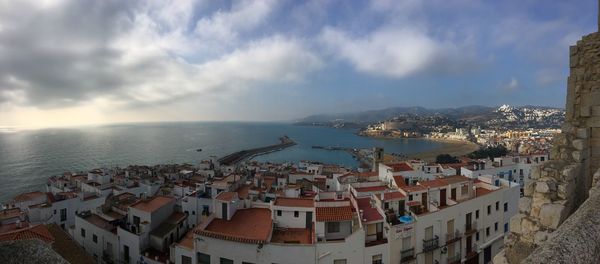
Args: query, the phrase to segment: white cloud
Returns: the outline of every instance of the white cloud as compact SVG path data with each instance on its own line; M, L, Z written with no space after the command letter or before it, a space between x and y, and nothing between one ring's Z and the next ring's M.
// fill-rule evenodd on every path
M464 49L465 45L446 41L437 40L427 35L424 29L417 27L400 27L384 26L363 37L354 37L345 31L327 26L320 34L320 40L330 51L334 55L348 62L359 71L374 75L396 78L402 78L423 72L446 73L460 73L477 65L475 61L473 52Z
M519 81L514 77L510 77L512 78L506 83L501 86L501 89L508 92L513 92L519 89L520 87Z

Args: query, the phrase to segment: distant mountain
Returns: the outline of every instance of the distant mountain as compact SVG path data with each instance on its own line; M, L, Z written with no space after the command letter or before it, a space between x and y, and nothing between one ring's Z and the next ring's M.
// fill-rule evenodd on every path
M340 127L360 127L370 124L403 117L410 116L419 118L451 120L453 124L482 126L484 128L493 128L497 127L506 128L521 128L530 127L534 128L545 127L554 127L558 128L564 121L564 109L550 107L536 106L528 106L514 107L507 105L496 107L474 105L464 107L452 108L430 109L422 107L396 107L383 109L349 113L328 114L312 115L297 121L297 124L304 125L318 125Z

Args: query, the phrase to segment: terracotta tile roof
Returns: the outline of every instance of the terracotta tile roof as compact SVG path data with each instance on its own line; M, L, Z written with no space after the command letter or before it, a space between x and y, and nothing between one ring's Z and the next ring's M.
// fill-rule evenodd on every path
M323 222L331 222L348 221L352 220L352 206L342 206L340 207L316 207L316 221Z
M156 196L148 200L143 200L136 203L131 206L132 208L136 208L136 209L148 212L153 212L172 202L175 202L175 199L171 197L161 196Z
M0 241L12 241L19 240L34 239L38 239L43 241L47 243L51 243L55 240L52 235L44 225L37 225L35 226L30 226L30 227L13 231L2 234L0 234Z
M271 234L273 226L271 216L271 210L264 208L251 208L249 209L241 209L237 211L229 221L222 219L213 219L204 230L197 230L196 234L209 237L245 243L254 243L252 244L266 243Z
M366 192L383 191L387 189L387 187L385 186L373 186L371 187L363 187L353 188L358 192Z
M275 204L276 206L297 207L306 207L310 208L314 207L314 199L310 198L295 198L279 197L275 200Z
M400 176L395 176L393 177L395 182L398 187L406 186L406 183L404 177L399 175Z
M270 242L275 243L300 244L313 244L313 238L311 230L306 228L286 228L284 229L274 230Z
M365 222L369 222L381 220L384 218L380 215L376 208L372 207L371 204L371 198L369 197L365 197L363 198L358 198L356 199L359 210L362 210L362 217L361 221Z
M235 192L220 192L215 198L216 200L229 202L235 199L237 195L237 193Z
M388 201L391 200L400 200L406 198L406 197L403 193L396 191L392 192L388 192L384 193L384 200Z
M385 165L391 168L393 172L408 171L412 171L414 170L410 165L405 162L402 162L398 163L385 163Z
M46 196L46 194L42 192L36 191L37 192L32 192L24 193L17 195L14 199L15 202L19 202L30 201L41 197Z

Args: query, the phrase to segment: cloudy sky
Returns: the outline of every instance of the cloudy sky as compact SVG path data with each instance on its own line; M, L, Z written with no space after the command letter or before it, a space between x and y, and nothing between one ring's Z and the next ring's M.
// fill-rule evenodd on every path
M290 120L311 114L354 111L399 106L452 107L470 105L528 105L564 106L569 47L583 35L596 30L596 0L544 1L411 0L365 1L326 0L308 1L186 1L58 0L0 1L0 126L43 127L126 122L209 120Z

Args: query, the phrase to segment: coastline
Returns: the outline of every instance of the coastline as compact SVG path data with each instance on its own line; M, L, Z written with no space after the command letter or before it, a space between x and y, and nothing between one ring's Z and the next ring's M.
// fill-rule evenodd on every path
M447 154L459 157L475 151L479 149L479 145L472 142L459 140L442 139L432 138L424 138L422 139L430 140L438 142L443 143L443 146L439 148L430 151L422 152L410 155L411 158L416 158L428 161L435 161L436 157L441 154Z

